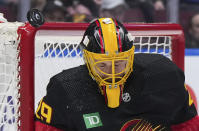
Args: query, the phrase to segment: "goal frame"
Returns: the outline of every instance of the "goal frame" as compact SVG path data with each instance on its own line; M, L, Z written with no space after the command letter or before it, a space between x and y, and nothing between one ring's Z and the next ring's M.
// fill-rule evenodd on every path
M20 27L19 26L18 33L20 38L20 42L18 48L20 52L19 53L20 62L19 63L20 69L19 73L20 79L20 99L19 97L20 105L19 109L20 111L20 124L19 129L22 131L34 131L34 50L34 45L36 32L39 30L84 30L88 27L88 23L46 23L38 28L32 27L29 23L25 23L25 25ZM155 34L160 35L172 36L172 47L171 45L172 50L171 54L172 56L172 60L177 66L183 70L184 70L184 51L185 45L184 34L182 29L180 25L176 24L164 24L166 23L159 24L131 23L127 23L129 24L124 24L128 31L133 31L136 35L140 35L143 33L146 35L151 35L150 32L155 32Z

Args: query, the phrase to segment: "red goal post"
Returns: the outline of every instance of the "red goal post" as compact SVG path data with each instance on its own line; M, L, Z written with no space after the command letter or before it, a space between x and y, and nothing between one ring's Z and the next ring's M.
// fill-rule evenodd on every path
M53 70L48 67L55 61L52 59L59 59L58 61L63 58L66 63L66 60L69 59L69 63L75 63L75 66L79 64L79 63L72 62L72 58L78 57L78 59L81 59L81 52L79 52L78 42L79 42L85 30L88 25L87 23L46 23L40 27L36 28L32 27L28 22L18 28L18 35L19 43L17 49L19 53L17 56L18 62L19 73L18 77L19 81L18 85L20 85L19 94L20 94L19 101L20 104L19 109L19 113L18 126L21 131L34 131L34 112L36 104L35 105L35 98L37 94L34 87L40 84L36 83L40 78L37 80L35 80L39 74L45 74L49 71L43 71L44 68L48 68L51 70ZM125 25L127 29L131 34L134 38L134 43L136 47L136 52L151 53L159 53L164 55L168 57L179 67L184 71L184 36L183 31L180 25L176 24L151 24L129 23ZM46 61L43 63L50 61L51 64L42 65L38 64L43 61ZM55 70L63 64L59 64L52 68ZM51 73L48 79L53 75L59 72L59 71ZM64 41L59 44L59 40L63 39ZM45 90L46 86L41 87ZM66 67L70 68L67 64ZM54 40L50 40L51 37ZM38 47L39 44L42 47ZM39 70L39 68L43 68L43 69ZM71 42L73 46L70 45ZM42 98L40 96L38 99ZM73 61L77 61L76 59ZM52 41L55 40L55 42Z

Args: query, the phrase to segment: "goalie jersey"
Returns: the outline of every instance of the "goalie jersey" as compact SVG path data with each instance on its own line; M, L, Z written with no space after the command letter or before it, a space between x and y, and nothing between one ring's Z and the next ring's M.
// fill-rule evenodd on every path
M86 66L84 65L67 70L65 70L51 78L47 88L47 93L41 101L35 114L35 118L36 120L51 126L68 131L122 131L130 131L134 129L152 130L156 131L161 130L170 130L171 125L182 123L196 116L197 113L192 100L184 84L184 72L181 70L167 58L161 55L145 54L139 53L141 54L135 54L133 72L129 77L125 83L122 97L122 101L119 107L112 109L107 107L103 96L100 92L97 83L90 77Z

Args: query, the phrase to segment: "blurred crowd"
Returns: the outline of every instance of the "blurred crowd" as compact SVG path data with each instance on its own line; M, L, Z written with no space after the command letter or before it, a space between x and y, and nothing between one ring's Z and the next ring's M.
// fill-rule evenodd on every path
M44 14L46 22L89 22L94 19L100 17L112 17L117 19L123 22L143 22L150 23L167 22L166 11L166 5L167 0L32 0L31 4L31 8L36 8L40 10ZM186 38L186 48L199 48L199 0L179 0L179 22L184 29L185 34ZM16 15L17 9L17 4L19 0L0 0L0 12L3 12L8 20L9 21L16 21L17 19Z
M161 11L165 10L165 4L163 0L34 0L32 3L32 8L36 8L42 11L48 21L56 21L77 22L89 22L95 18L102 17L113 17L123 22L155 22L154 13L156 11ZM56 16L60 16L57 20ZM49 13L51 17L50 19L49 17ZM62 19L59 18L62 16Z

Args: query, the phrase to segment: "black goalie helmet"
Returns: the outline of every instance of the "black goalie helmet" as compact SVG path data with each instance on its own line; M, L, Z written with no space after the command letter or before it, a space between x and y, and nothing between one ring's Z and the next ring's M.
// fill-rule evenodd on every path
M114 19L110 18L101 18L92 22L88 27L85 32L82 40L80 44L82 49L85 62L87 65L89 72L91 76L98 84L102 94L105 96L105 100L109 108L113 108L118 107L121 101L121 96L125 81L133 70L134 48L131 34L127 32L126 28L118 21ZM108 72L106 65L111 65L110 66L111 68ZM102 65L105 65L103 68Z
M115 43L118 49L116 50L119 52L123 52L128 50L132 48L133 44L132 37L127 31L125 27L118 21L116 19L106 18L105 19L101 18L96 20L89 25L84 34L84 36L81 42L81 44L83 47L85 49L91 52L98 53L104 53L108 52L109 49L105 48L106 41L107 37L116 37L117 41L116 43ZM114 30L114 31L111 35L112 36L106 36L105 31L111 31L109 30ZM89 43L86 45L83 43L85 39L89 38ZM110 28L111 24L113 29L107 29L106 25L109 25ZM112 23L109 22L112 21ZM113 33L114 33L116 34L114 35ZM106 24L107 23L109 24ZM85 38L86 37L88 38Z

